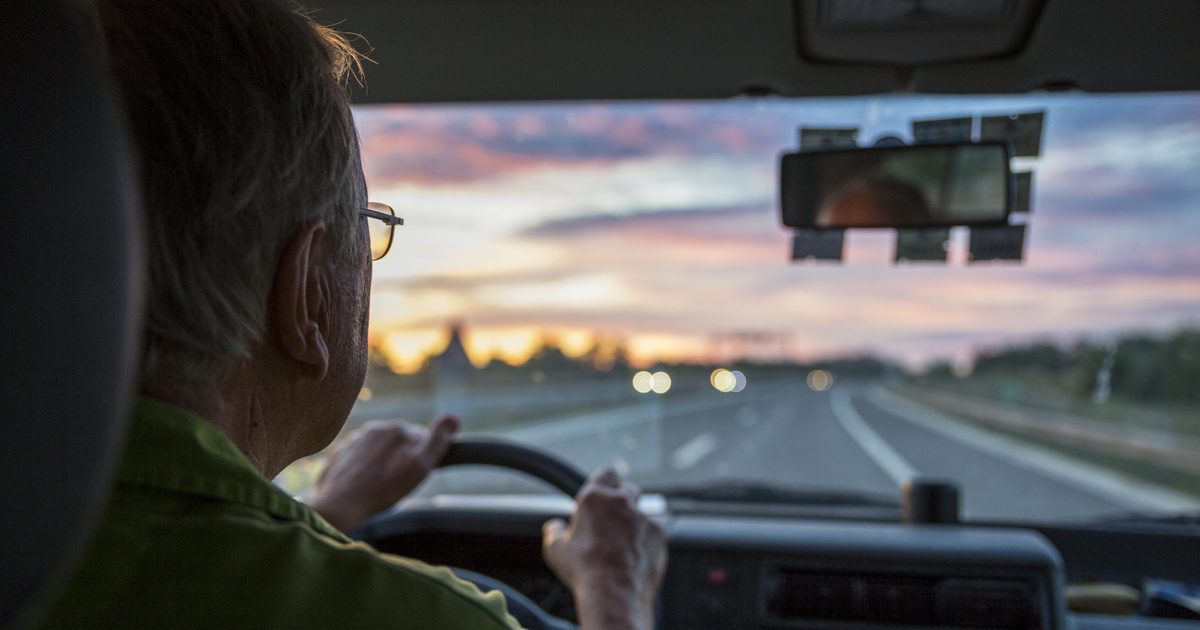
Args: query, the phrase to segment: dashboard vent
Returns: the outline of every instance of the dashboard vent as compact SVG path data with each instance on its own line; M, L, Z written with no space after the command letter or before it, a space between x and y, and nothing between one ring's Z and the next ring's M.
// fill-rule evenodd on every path
M857 623L868 622L892 626L963 627L1009 629L1038 628L1040 624L1038 589L1034 581L1026 579L994 579L881 574L877 575L845 574L779 568L770 572L765 595L765 608L768 615L777 621L831 621Z

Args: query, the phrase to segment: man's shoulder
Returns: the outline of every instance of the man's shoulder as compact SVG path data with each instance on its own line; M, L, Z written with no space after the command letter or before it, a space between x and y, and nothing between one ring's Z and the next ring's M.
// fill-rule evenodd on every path
M347 542L327 536L304 523L292 521L277 524L294 543L299 552L296 557L303 557L305 570L316 575L317 588L323 593L331 589L340 593L343 601L357 601L368 607L378 601L388 601L387 607L403 613L405 622L418 627L443 627L436 624L448 619L456 621L456 627L488 628L493 627L509 628L518 626L507 614L503 597L499 592L482 593L473 585L458 578L447 568L433 566L417 560L379 552L365 543L354 541Z
M114 501L79 572L56 607L74 627L130 626L135 627L221 627L225 625L275 627L338 627L511 628L517 625L507 614L500 593L481 594L473 585L457 579L449 570L378 552L366 544L330 535L305 521L280 518L252 506L216 501L195 502L161 501L142 496L132 501Z

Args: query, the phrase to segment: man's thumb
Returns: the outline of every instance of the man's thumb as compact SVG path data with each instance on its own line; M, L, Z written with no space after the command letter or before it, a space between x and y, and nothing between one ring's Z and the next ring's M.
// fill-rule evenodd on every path
M543 528L543 547L548 547L564 535L566 527L566 522L559 518L553 518L544 523Z
M428 430L430 442L440 451L444 452L460 429L461 423L457 417L450 415L444 415L438 417L430 426Z

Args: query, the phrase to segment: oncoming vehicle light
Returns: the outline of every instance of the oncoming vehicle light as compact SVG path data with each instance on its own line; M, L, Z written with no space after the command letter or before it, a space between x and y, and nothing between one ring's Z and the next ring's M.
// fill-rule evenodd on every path
M748 381L745 375L740 371L735 370L731 374L734 380L734 384L731 390L732 393L737 393L741 392L746 388Z
M672 383L670 376L665 372L660 371L652 374L651 390L658 394L665 394L670 390Z
M824 369L811 370L807 377L807 383L811 390L823 392L829 390L833 383L833 375Z
M724 393L734 393L743 391L745 389L747 382L745 375L740 371L731 371L724 369L716 369L710 376L710 383L715 390Z
M648 371L639 371L634 376L632 382L634 389L639 393L649 393L653 387L653 376Z
M710 377L710 383L714 389L720 392L725 393L731 392L735 383L732 372L725 369L718 369L713 371Z

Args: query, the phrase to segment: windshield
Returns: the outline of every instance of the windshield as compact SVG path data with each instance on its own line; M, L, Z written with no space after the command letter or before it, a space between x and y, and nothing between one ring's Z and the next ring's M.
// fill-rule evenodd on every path
M441 411L459 414L468 434L499 436L547 449L586 470L612 463L645 489L721 486L742 482L895 497L903 480L923 474L961 483L967 518L1033 521L1094 519L1125 512L1168 515L1200 506L1200 95L1058 95L1003 98L893 97L668 103L356 107L370 198L389 204L405 219L388 256L375 264L371 319L372 365L346 430L372 419L427 421ZM910 141L913 121L1016 114L1044 112L1039 156L1014 158L1014 170L1034 173L1022 262L966 264L967 230L952 231L948 262L894 264L895 230L849 230L841 262L790 261L793 234L781 226L777 197L779 156L799 147L800 128L856 128L860 146L889 135ZM423 488L424 493L544 492L546 487L489 470L438 472ZM320 455L291 466L278 481L301 493L319 470Z

